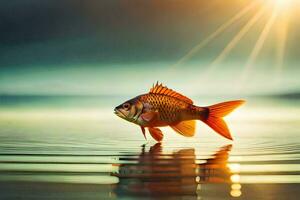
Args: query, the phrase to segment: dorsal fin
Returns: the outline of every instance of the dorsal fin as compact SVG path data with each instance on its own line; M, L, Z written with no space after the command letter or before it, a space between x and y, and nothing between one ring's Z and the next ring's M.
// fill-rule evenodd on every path
M183 95L182 95L179 93L170 89L165 86L161 85L163 84L158 84L158 82L150 89L149 93L154 94L161 94L172 97L179 99L187 103L192 104L193 104L193 101L187 97Z

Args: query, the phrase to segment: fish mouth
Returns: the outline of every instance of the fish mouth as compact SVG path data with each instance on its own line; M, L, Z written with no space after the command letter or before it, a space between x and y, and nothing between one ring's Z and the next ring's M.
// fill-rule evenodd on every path
M125 116L122 112L115 108L114 110L114 114L115 114L120 117L123 118L125 118Z

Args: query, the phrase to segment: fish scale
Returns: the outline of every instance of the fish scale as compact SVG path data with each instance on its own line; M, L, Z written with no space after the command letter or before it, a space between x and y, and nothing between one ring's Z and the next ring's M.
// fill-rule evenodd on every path
M175 98L163 95L150 94L146 94L146 95L141 96L141 101L143 101L146 103L148 103L153 106L152 109L154 111L158 111L160 115L159 114L160 120L161 120L172 123L177 121L182 117L180 116L182 112L186 111L189 106L189 104Z

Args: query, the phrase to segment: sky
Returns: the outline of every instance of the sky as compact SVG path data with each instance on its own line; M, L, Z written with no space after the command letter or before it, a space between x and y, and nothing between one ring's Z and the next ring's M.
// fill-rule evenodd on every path
M0 1L0 94L13 95L128 95L147 92L152 83L159 81L174 89L189 95L207 95L232 94L238 95L257 94L274 94L300 91L299 68L299 48L300 24L298 11L300 7L296 0L287 0L291 5L282 4L279 0L270 1L256 0L256 4L251 5L252 0L207 1L201 0L111 0L103 1L91 0L87 1L79 0L32 0L22 1ZM212 35L234 17L247 8L246 12L212 38ZM249 27L252 19L264 7L258 19ZM194 48L204 43L203 47L194 50Z

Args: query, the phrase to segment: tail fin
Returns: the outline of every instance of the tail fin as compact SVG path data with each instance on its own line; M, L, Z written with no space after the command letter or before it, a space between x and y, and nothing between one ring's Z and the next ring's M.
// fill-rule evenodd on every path
M222 118L229 114L230 113L239 106L245 102L244 100L238 100L234 101L230 101L217 104L210 106L206 107L209 109L208 116L205 120L201 120L209 126L215 131L219 134L228 139L233 140L229 130L226 123Z

